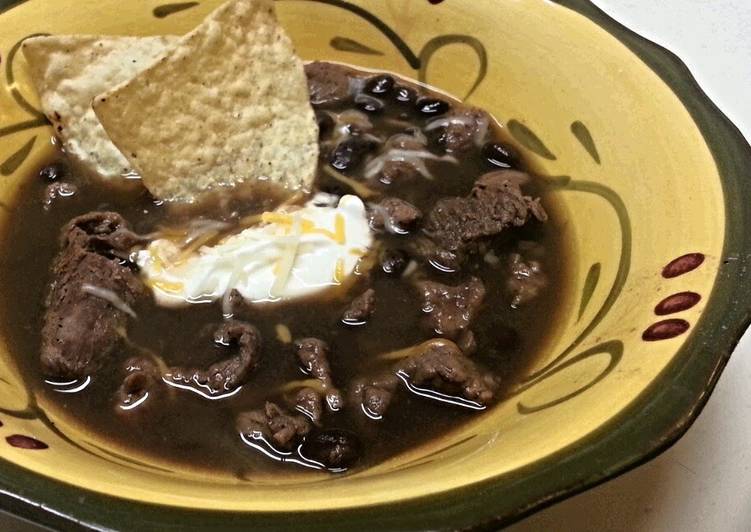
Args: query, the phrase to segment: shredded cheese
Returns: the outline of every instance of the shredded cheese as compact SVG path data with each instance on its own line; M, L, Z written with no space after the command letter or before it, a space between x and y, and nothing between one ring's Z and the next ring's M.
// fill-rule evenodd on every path
M336 284L340 284L344 279L344 262L342 258L338 258L336 262L333 279Z
M279 297L285 287L294 265L298 247L300 242L301 230L300 223L296 220L292 228L292 232L293 238L285 245L279 262L278 263L279 269L273 284L271 287L269 296L274 297Z
M350 187L356 194L362 198L367 199L378 195L377 192L349 177L348 177L332 168L331 166L327 165L323 166L323 168L326 173L331 177L344 184Z
M193 242L179 242L169 239L159 239L137 253L135 259L141 268L141 274L161 306L177 306L221 300L224 304L223 309L229 313L229 293L235 290L248 302L270 302L303 295L334 286L342 287L353 273L362 273L363 257L369 255L373 240L365 206L361 200L352 194L337 199L336 205L319 205L312 201L300 207L296 206L257 215L257 225L223 237L226 230L213 225L205 227L200 233L193 231Z
M291 343L292 339L292 335L290 329L284 324L280 323L275 326L276 337L279 341L286 344Z
M340 245L344 245L346 241L345 222L344 217L338 212L335 217L335 236L334 240Z

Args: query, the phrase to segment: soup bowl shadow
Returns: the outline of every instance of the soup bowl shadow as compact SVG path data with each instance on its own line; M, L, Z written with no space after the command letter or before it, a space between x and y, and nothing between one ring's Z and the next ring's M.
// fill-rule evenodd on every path
M685 66L673 54L616 23L587 0L460 1L278 0L278 14L303 58L339 61L419 79L493 113L505 126L504 132L554 190L571 256L571 296L550 305L565 305L564 318L524 382L493 411L431 443L349 476L251 481L197 474L112 449L33 395L0 337L0 507L41 523L61 527L152 529L280 529L330 530L363 528L402 529L495 528L635 467L665 450L687 430L702 408L750 318L751 288L747 275L751 254L751 180L751 149L739 132L702 92ZM4 69L0 90L0 222L4 224L23 179L50 154L52 132L41 113L18 47L25 38L38 33L183 34L219 4L216 0L184 3L101 1L94 4L67 0L0 1L0 53Z

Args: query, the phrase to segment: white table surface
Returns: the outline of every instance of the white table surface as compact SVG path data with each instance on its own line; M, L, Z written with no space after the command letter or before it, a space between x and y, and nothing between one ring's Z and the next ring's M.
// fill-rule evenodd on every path
M694 425L676 445L653 461L623 476L536 514L509 528L513 532L544 531L609 531L751 532L751 364L751 334L747 333L731 359L706 407ZM708 95L751 140L751 0L594 0L595 4L626 26L671 50L683 59Z
M751 348L751 334L747 334L733 356L707 406L689 432L672 448L653 461L625 475L534 515L510 528L512 532L545 531L616 531L751 532ZM739 127L747 138L751 140L751 0L594 0L597 5L628 27L673 51L684 60L708 95ZM35 532L41 529L0 514L0 530Z

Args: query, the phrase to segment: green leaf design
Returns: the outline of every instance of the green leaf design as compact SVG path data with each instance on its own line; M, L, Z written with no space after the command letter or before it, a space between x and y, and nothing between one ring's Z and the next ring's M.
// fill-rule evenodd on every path
M46 118L36 118L34 119L18 123L3 127L0 127L0 138L9 135L28 129L32 129L37 127L44 126L49 124Z
M576 121L571 124L571 130L573 134L589 154L595 162L599 165L601 162L600 156L593 138L589 130L583 122L579 121Z
M480 65L474 82L464 97L464 100L468 99L474 92L486 76L488 64L487 53L485 47L481 41L474 37L468 35L454 34L448 34L435 37L428 41L423 47L419 55L419 63L418 78L422 83L426 82L426 77L429 61L436 51L445 46L452 44L463 44L469 46L477 55Z
M522 145L539 156L549 160L555 161L557 158L546 146L543 142L534 132L521 122L512 119L508 122L507 126L512 136Z
M597 263L592 264L588 272L584 285L577 319L581 319L581 318L585 311L599 282L601 271L601 263L597 262Z
M517 403L517 409L520 414L525 415L544 410L570 400L591 388L601 381L615 369L622 358L624 351L624 343L619 340L604 342L582 352L563 363L553 368L536 380L520 389L518 393L530 388L539 383L568 368L595 356L606 354L610 357L608 364L595 378L571 392L556 399L540 405L528 406L521 403Z
M16 57L24 41L30 38L40 36L46 36L51 35L48 33L34 33L25 36L15 43L8 52L7 61L5 65L5 76L7 85L13 98L19 106L31 115L37 118L44 118L43 113L37 109L27 101L14 85L15 83L15 77L13 67Z
M37 137L35 136L28 141L18 150L9 157L2 163L0 165L0 175L7 176L12 174L23 162L29 155Z
M166 4L155 7L152 12L155 18L164 18L175 13L197 6L200 2L195 2L174 3L170 4Z
M331 39L329 45L336 50L367 55L385 55L380 51L372 48L353 39L340 36L336 36Z
M631 266L632 243L632 232L630 218L627 207L617 192L600 183L557 178L548 185L553 189L586 193L598 196L610 204L618 218L621 234L621 251L615 278L607 296L595 315L568 347L542 368L528 377L525 384L517 391L519 393L535 385L569 365L583 355L581 354L567 360L568 356L586 339L609 312L622 292L629 275ZM518 405L519 412L527 414L534 412L543 408L531 409L522 405ZM585 388L572 395L567 396L554 404L558 404L582 392ZM621 358L612 356L611 363L617 365ZM609 366L608 373L613 369Z

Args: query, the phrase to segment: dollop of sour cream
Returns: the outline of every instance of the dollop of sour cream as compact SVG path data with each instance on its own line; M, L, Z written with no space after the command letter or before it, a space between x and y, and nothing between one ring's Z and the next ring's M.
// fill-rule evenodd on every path
M156 239L136 255L145 282L151 289L158 304L172 307L220 300L235 289L249 302L275 301L307 295L328 287L339 285L354 271L361 258L372 244L373 239L363 202L357 196L345 195L334 205L326 205L314 199L303 207L295 210L266 212L262 214L260 224L225 238L215 245L202 247L185 257L178 245L167 239Z

